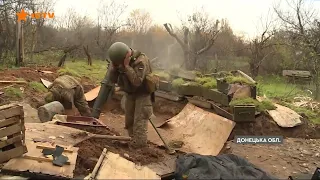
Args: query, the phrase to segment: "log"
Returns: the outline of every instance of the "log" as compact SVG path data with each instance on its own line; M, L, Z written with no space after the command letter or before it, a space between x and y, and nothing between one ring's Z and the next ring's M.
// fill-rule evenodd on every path
M88 136L95 138L107 139L114 140L130 141L131 139L131 137L122 136L118 136L104 135L95 134L91 134Z
M104 148L102 153L101 154L97 163L94 168L94 170L93 170L89 179L90 180L91 180L95 179L98 171L99 170L102 163L106 155L107 151L107 150L108 149Z
M28 82L24 81L0 81L0 83L12 83L25 84Z

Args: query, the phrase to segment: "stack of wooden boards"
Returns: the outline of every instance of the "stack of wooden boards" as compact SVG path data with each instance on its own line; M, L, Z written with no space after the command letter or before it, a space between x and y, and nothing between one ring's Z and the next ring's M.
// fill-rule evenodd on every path
M1 151L0 154L0 163L2 163L11 159L22 155L27 152L27 148L25 144L25 135L24 116L23 107L19 105L14 104L10 104L8 105L0 106L0 146Z

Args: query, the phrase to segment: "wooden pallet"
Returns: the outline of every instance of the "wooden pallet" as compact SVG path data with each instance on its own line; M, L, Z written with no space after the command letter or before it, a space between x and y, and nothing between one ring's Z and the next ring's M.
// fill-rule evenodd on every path
M18 157L13 158L9 161L3 166L2 171L4 174L21 175L27 177L41 177L41 179L45 179L49 177L56 179L72 179L74 176L74 172L79 148L70 146L64 146L59 144L52 145L49 143L35 143L31 141L26 141L28 148L28 153ZM52 160L53 162L53 157L49 155L49 156L45 157L42 152L43 149L49 149L54 150L56 145L58 145L64 148L63 155L68 157L69 160L61 167L53 165Z
M21 156L22 155L27 152L27 148L25 144L25 133L24 118L24 114L23 107L19 105L15 104L10 104L8 105L0 106L0 146L1 151L0 154L0 163L6 162L7 161L15 157Z

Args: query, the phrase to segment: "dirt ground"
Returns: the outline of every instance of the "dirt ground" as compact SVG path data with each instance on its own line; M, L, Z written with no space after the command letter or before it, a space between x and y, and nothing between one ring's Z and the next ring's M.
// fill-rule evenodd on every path
M283 144L277 145L251 145L247 144L243 145L230 142L228 144L231 148L228 153L230 153L246 158L250 162L261 168L265 171L276 176L281 179L286 179L290 176L295 176L299 174L306 174L304 173L313 174L316 168L320 166L320 153L319 149L320 145L320 139L309 139L287 138Z
M255 123L247 124L237 124L234 129L229 139L232 140L234 135L282 135L286 138L284 144L278 145L244 145L236 144L230 141L226 144L226 151L223 153L232 153L246 158L251 162L267 172L272 174L280 178L287 178L288 176L306 172L313 173L315 167L320 166L319 152L318 148L320 144L319 140L320 136L320 128L311 124L308 120L304 119L304 124L294 128L280 128L275 122L265 115L261 115L257 118ZM150 143L148 148L137 150L130 150L127 144L116 141L108 141L100 139L90 139L77 145L80 147L77 162L75 173L76 176L85 176L92 171L104 147L106 147L109 151L120 154L124 158L143 165L155 162L159 162L166 158L167 155L164 150ZM110 130L102 129L85 129L86 131L99 134L120 135L127 135L124 126L124 113L120 107L120 101L113 100L105 106L100 118L105 124L113 128ZM55 73L57 69L55 68L37 67L39 68L28 68L0 71L1 80L17 80L17 78L24 78L27 82L36 81L40 82L40 77L52 81L58 76ZM156 102L154 106L155 115L159 118L164 120L169 119L180 112L186 103L177 103L160 98L156 98ZM39 107L39 103L43 98L43 93L36 93L26 87L26 85L19 84L14 87L24 87L25 101L35 108ZM84 78L80 81L84 85L85 93L93 88L92 82L88 78ZM52 74L47 74L36 71L41 69L55 72ZM7 99L0 94L0 101L6 100L6 101L15 99ZM71 115L78 114L76 110L67 113ZM0 85L0 92L2 87L10 85L10 83L5 85ZM154 132L151 136L158 136Z
M247 159L253 164L259 167L265 171L281 179L296 175L303 173L313 173L316 168L320 166L319 152L318 148L320 144L319 125L317 128L304 119L305 124L295 128L288 129L280 127L266 115L262 115L257 118L256 123L248 124L237 124L234 129L222 153L232 153ZM235 134L240 135L281 135L286 138L284 144L278 145L243 145L232 142ZM121 109L119 101L114 101L109 106L106 112L103 113L100 118L104 123L112 127L122 135L128 135L124 128L124 115ZM176 103L160 98L157 98L154 107L155 115L164 119L168 119L178 113L183 109L184 104ZM149 132L148 137L149 139L156 138L157 134Z
M74 172L75 177L82 176L91 173L95 166L104 148L111 152L116 153L125 158L137 164L145 165L162 161L166 155L165 150L158 148L157 146L150 143L149 142L148 147L140 149L131 149L126 142L115 141L111 141L106 139L100 139L92 138L82 142L76 146L79 147L78 156L76 164L76 168ZM113 130L109 130L103 127L99 128L95 127L88 127L80 129L96 134L115 135L120 135Z

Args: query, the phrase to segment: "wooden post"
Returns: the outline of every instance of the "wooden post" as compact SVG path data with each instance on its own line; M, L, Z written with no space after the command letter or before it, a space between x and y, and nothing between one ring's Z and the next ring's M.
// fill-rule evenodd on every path
M24 59L25 61L24 56L25 58L24 53L24 32L23 28L24 30L23 25L21 22L20 25L21 23L20 28L21 26L20 36L21 40L20 49L21 54L20 54L21 56L20 61L20 65L24 65Z
M20 64L20 37L21 25L21 21L17 21L16 28L16 66L19 66Z

